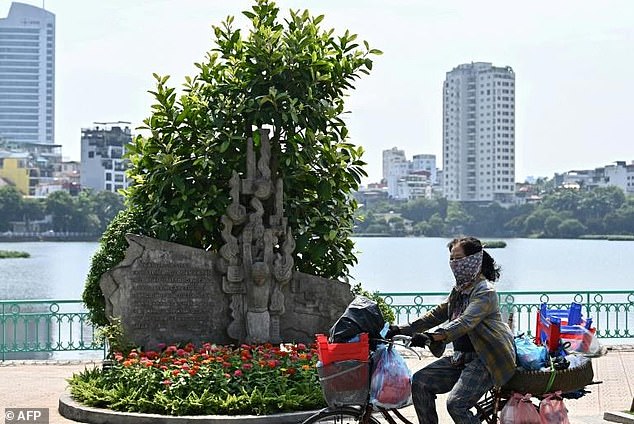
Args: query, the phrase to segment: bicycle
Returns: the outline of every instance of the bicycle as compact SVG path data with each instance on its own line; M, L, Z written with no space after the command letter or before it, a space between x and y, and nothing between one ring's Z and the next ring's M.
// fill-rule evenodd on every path
M380 424L380 421L375 418L372 414L381 414L389 424L398 424L394 417L398 418L403 424L415 424L402 415L397 408L386 408L375 406L370 403L369 391L371 374L369 363L366 366L362 365L341 371L337 369L335 373L325 378L337 378L346 377L346 373L350 373L357 371L357 377L366 379L359 381L357 386L360 390L359 396L352 395L354 404L341 404L324 408L304 421L302 424ZM388 350L395 345L404 347L415 353L420 359L420 355L409 346L412 337L402 335L396 335L393 340L374 340L381 343L389 344ZM329 398L328 390L330 386L323 384L324 379L320 379L326 398ZM402 341L402 343L395 343L395 341ZM361 389L363 386L365 390Z
M498 415L506 403L510 400L513 392L532 393L535 398L539 399L544 396L550 391L561 390L565 392L563 398L576 399L586 394L585 385L602 383L593 381L593 372L591 362L587 363L576 370L566 370L549 373L534 371L517 371L515 376L503 388L491 388L475 406L476 414L482 423L495 424L499 422ZM360 382L358 388L365 387L365 391L356 396L353 402L341 404L324 408L305 420L302 424L381 424L373 415L379 414L390 424L399 424L395 417L405 424L415 424L402 415L397 409L388 409L371 405L369 397L370 373L370 367L366 366L366 380ZM420 359L420 355L409 347L410 336L398 335L394 339L403 340L405 344L395 343L413 351ZM394 345L394 341L380 340L380 342L389 343L390 347ZM321 379L322 389L326 390ZM345 375L345 371L339 375Z

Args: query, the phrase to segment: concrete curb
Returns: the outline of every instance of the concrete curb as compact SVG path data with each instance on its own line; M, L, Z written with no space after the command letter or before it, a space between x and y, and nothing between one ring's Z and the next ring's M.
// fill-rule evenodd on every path
M621 423L628 424L634 424L634 415L626 413L620 412L605 412L603 418L606 421Z
M64 417L78 422L94 424L182 424L186 423L207 424L234 424L241 423L264 424L296 424L302 422L318 411L295 412L260 416L251 415L229 416L210 415L204 416L168 416L156 414L132 413L125 413L99 408L85 406L73 400L69 394L60 395L58 411Z

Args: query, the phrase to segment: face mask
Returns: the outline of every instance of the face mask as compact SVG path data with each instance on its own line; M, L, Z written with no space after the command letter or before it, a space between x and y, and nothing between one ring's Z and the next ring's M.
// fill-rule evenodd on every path
M456 281L456 286L461 287L475 281L475 280L481 269L483 255L483 251L481 251L463 258L450 260L450 265Z

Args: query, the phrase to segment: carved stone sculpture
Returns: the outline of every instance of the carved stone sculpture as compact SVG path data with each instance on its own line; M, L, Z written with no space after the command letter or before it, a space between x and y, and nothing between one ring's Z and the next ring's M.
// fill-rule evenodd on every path
M267 131L260 130L259 157L257 161L252 137L247 140L246 171L242 178L234 171L229 182L231 202L220 221L223 244L217 253L134 235L128 235L129 248L123 262L103 275L100 285L106 296L106 315L120 317L127 333L140 345L152 347L157 343L192 341L255 343L313 342L315 333L327 332L353 298L348 284L304 274L294 271L294 239L283 209L283 182L280 178L273 179L270 168L270 145Z

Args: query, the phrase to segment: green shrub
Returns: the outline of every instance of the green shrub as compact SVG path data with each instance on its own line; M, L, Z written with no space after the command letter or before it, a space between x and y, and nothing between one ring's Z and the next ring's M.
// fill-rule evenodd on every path
M484 247L489 249L494 248L504 248L508 245L505 241L497 240L493 240L489 241L482 241L482 243Z
M362 288L360 283L355 284L351 290L353 294L363 296L376 302L383 316L384 320L388 323L394 323L395 319L395 315L392 309L385 301L383 297L381 297L378 291L370 292Z
M117 214L104 233L100 241L100 246L96 253L93 255L85 287L82 296L83 301L88 310L90 320L96 325L101 326L105 326L110 323L105 314L105 300L102 292L99 286L99 281L102 275L123 260L128 245L124 235L129 233L140 234L145 233L141 226L142 218L141 214L134 209L125 209Z
M30 256L29 252L14 251L0 250L0 259L13 258L29 258Z

